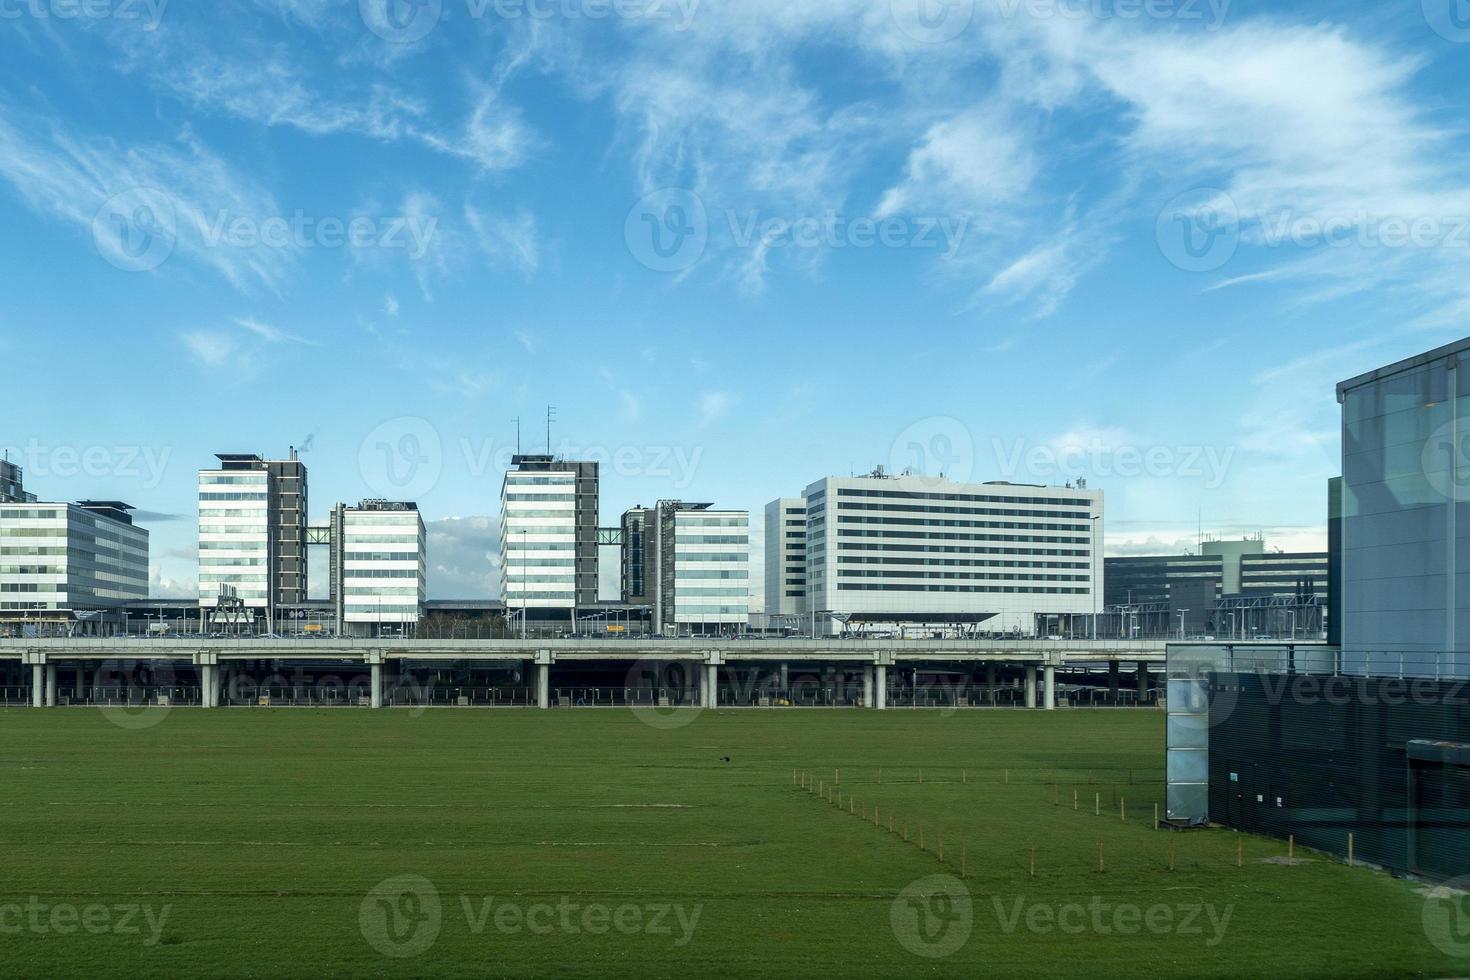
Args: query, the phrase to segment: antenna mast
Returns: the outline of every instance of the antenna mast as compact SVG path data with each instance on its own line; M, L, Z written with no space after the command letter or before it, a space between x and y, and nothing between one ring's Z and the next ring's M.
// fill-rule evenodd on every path
M556 407L548 405L547 410L546 422L547 448L546 452L548 456L552 455L552 424L555 419Z
M517 417L512 420L516 427L516 455L522 455L521 440L521 417Z

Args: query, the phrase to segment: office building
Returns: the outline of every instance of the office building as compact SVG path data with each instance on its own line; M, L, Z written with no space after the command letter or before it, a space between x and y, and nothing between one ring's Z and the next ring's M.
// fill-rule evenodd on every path
M510 616L523 615L531 619L574 621L577 609L588 609L598 604L598 499L599 467L598 463L561 460L549 455L518 455L505 475L501 496L501 593Z
M25 492L23 485L23 472L21 467L6 460L0 460L0 503L27 503L36 501L35 495Z
M1249 596L1300 597L1304 600L1315 595L1325 603L1330 593L1329 572L1329 557L1327 552L1297 553L1276 552L1245 556L1241 559L1239 594Z
M332 513L331 597L339 634L362 636L411 635L423 615L426 599L426 578L425 525L415 503L367 500L354 507L339 504Z
M829 631L840 622L983 623L987 630L1034 633L1046 617L1098 612L1101 602L1103 519L1103 494L1099 491L1002 483L963 484L922 476L892 477L880 470L861 478L826 478L806 489L808 608Z
M1436 662L1445 674L1470 672L1470 504L1470 425L1462 409L1470 390L1470 342L1469 338L1342 382L1336 391L1342 408L1343 478L1341 535L1343 595L1342 643L1345 661L1361 669L1398 672L1399 660Z
M102 622L89 614L119 610L127 602L147 598L149 578L149 531L134 525L129 504L112 501L84 501L76 504L36 502L32 499L0 504L0 622L36 625L38 632L72 631L72 622L90 619L101 628ZM109 619L99 632L112 632L119 624Z
M765 612L770 616L796 616L806 612L807 579L806 556L806 504L803 498L782 498L767 504L765 511Z
M307 472L293 448L286 460L267 461L256 455L220 454L220 467L199 472L199 595L201 608L208 609L216 620L243 615L264 620L267 630L274 629L279 608L303 606L308 597L307 550Z
M1223 563L1220 555L1168 555L1110 558L1105 559L1105 605L1110 607L1133 606L1145 604L1169 603L1182 584L1205 582L1212 593L1210 605L1223 593ZM1191 594L1198 594L1196 589L1191 589Z
M745 632L749 619L749 514L745 511L715 509L712 504L661 500L653 509L640 509L648 532L644 542L646 589L652 598L654 630L671 635L707 635Z

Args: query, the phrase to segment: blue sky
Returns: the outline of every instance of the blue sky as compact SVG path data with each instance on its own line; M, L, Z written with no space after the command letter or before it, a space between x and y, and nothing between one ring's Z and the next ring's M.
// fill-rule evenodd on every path
M554 449L605 458L603 523L633 504L671 496L759 509L827 474L911 466L965 478L1052 482L1081 477L1106 491L1112 554L1184 549L1196 534L1262 532L1283 548L1323 546L1326 479L1339 468L1335 381L1462 336L1470 298L1470 171L1464 158L1470 11L1461 0L1358 4L1104 0L544 0L173 0L0 0L0 264L0 344L9 396L0 435L42 499L123 498L140 507L153 534L155 591L189 595L194 581L194 473L218 452L280 453L305 445L316 520L337 500L415 495L433 528L433 594L490 595L499 479L520 415L527 449L543 445L545 405L557 406Z

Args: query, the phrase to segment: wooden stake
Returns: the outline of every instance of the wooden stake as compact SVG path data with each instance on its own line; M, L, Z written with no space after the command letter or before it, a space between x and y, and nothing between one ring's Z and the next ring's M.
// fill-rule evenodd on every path
M1079 810L1079 800L1078 791L1074 789L1074 812Z
M919 768L918 775L918 782L922 785L924 781L923 778L923 770Z
M1104 842L1100 839L1098 846L1098 857L1099 873L1105 873L1105 857Z
M941 833L938 838L938 859L940 863L944 863L944 853L943 838Z
M962 769L962 784L967 784L967 770Z
M1007 785L1009 782L1009 772L1008 768L1003 772L1005 773L1004 777L1004 781Z
M849 796L849 810L850 814L855 812L853 798Z
M1347 836L1347 848L1348 864L1351 868L1355 864L1354 853L1354 836L1353 832L1349 832Z
M1126 807L1125 800L1121 797L1119 798L1120 822L1126 822Z
M925 835L922 823L919 824L919 845L921 850L926 850L925 843Z
M867 815L866 805L863 804L860 815L863 820L866 821Z
M1100 792L1095 794L1095 816L1100 816Z
M1159 806L1157 802L1154 805L1154 815L1153 828L1156 832L1159 828Z
M1030 848L1030 876L1033 880L1036 875L1036 848Z
M888 832L891 833L893 832L893 817L891 814L888 820Z
M1237 867L1239 868L1243 867L1243 839L1238 839L1237 844Z
M1288 859L1287 863L1289 867L1293 866L1294 858L1294 834L1289 835L1288 850Z

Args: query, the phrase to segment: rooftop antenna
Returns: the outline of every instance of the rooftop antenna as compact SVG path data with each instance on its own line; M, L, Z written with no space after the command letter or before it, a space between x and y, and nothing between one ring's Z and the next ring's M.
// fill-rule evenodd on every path
M522 455L521 438L521 417L517 417L512 420L516 427L516 455Z
M555 414L556 410L554 406L548 405L547 410L546 422L547 438L547 456L552 455L552 424L555 419Z

